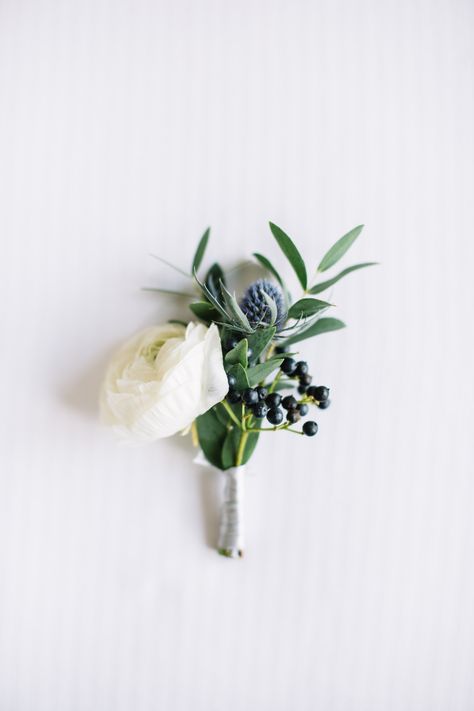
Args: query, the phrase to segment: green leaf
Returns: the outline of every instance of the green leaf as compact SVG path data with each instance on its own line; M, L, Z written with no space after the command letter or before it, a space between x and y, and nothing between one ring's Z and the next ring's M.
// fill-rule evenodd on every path
M246 316L240 308L235 297L230 293L222 282L220 282L222 292L228 309L240 327L251 333L253 330Z
M191 271L193 272L198 270L201 264L207 245L209 239L210 231L210 227L206 229L206 230L201 238L194 256L192 263L192 267Z
M190 303L189 308L197 318L209 323L219 318L219 312L208 302L202 301Z
M303 298L291 306L288 313L288 317L295 319L312 316L322 310L332 306L327 302L310 298Z
M310 294L317 294L327 289L337 282L345 276L350 273L359 269L378 264L374 262L368 263L362 263L354 265L343 270L338 274L334 277L324 282L319 283L312 287L309 291Z
M239 363L234 365L230 367L227 371L229 375L233 375L236 379L236 383L235 387L239 392L249 387L249 382L246 369Z
M293 344L314 336L324 333L344 328L345 324L340 320L333 318L320 318L308 328L301 332L292 336L285 341L286 346L287 345Z
M210 463L219 469L223 469L222 456L222 450L225 438L227 434L227 427L221 423L215 411L212 408L204 414L196 418L196 424L199 443L204 454Z
M258 364L252 367L247 370L247 375L250 387L253 387L266 378L270 374L280 366L283 361L283 358L272 358L261 364Z
M222 269L218 263L214 263L209 269L205 278L205 283L210 292L217 298L220 298L220 290L219 283L221 282L225 284L225 277L224 273Z
M276 332L276 327L270 327L268 328L260 328L248 336L248 345L252 352L252 360L256 360L271 342Z
M230 468L236 465L238 448L240 443L241 431L236 427L234 427L228 431L224 440L222 448L222 468L225 470Z
M336 263L347 251L361 232L363 228L363 225L359 225L339 239L329 250L324 256L318 267L318 272L324 272Z
M284 286L284 282L278 272L269 260L263 255L259 253L253 253L253 255L262 266L274 276L281 286Z
M209 301L224 318L225 319L229 319L229 316L224 308L220 303L218 299L214 297L212 293L205 284L200 281L195 270L194 269L193 275L197 283L201 289L205 298Z
M307 276L305 264L297 248L289 236L279 227L270 221L269 225L274 237L293 268L303 289L306 290L307 284Z
M259 433L252 432L248 434L244 448L241 464L246 464L252 455L254 451L258 441Z
M245 337L238 342L236 346L229 351L225 356L225 365L231 365L240 364L243 368L247 368L248 364L248 341Z
M160 288L150 287L142 287L142 291L150 292L154 292L188 298L196 298L197 295L184 292Z
M265 300L269 309L270 313L270 321L271 325L274 325L277 319L278 313L277 305L272 297L264 291L262 291Z

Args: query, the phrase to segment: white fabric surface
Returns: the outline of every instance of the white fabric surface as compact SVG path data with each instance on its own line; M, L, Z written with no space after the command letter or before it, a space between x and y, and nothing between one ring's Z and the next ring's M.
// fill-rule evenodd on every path
M0 274L2 394L0 398L0 708L4 711L288 711L471 711L474 707L474 550L472 441L474 352L472 343L474 186L473 3L466 0L330 0L274 2L51 0L4 0L0 5ZM317 380L332 387L333 406L318 416L320 431L315 439L268 435L254 457L246 494L246 558L237 562L214 553L219 518L215 472L194 465L190 439L180 437L143 448L120 448L97 423L96 396L107 358L122 340L146 325L185 313L170 300L139 291L146 284L182 289L187 282L146 255L151 251L187 267L204 227L212 225L209 259L219 257L228 267L257 249L283 264L266 225L269 218L289 231L313 265L336 238L362 221L367 227L345 263L376 259L382 266L349 276L331 295L348 330L316 340L304 350Z

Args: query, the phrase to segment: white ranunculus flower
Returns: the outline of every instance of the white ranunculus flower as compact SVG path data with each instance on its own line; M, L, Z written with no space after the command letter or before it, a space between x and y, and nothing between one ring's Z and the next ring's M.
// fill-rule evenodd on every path
M208 328L201 324L189 323L187 327L176 324L169 324L147 328L125 343L113 358L108 368L100 399L102 420L126 439L142 442L148 442L170 436L190 426L195 418L223 399L228 391L228 380L224 369L221 345L217 327L213 324Z

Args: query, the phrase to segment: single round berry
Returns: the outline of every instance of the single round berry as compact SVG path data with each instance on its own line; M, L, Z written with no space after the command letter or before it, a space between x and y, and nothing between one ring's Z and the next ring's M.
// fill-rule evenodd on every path
M324 386L318 386L315 388L315 392L314 396L317 401L326 401L329 397L329 388L328 388Z
M268 409L267 405L263 402L258 402L257 404L253 406L252 410L255 417L260 419L265 417L268 413Z
M232 337L228 339L226 343L226 350L230 351L231 350L236 347L239 342L238 338Z
M298 405L298 410L300 414L302 417L306 416L309 410L309 408L307 404L303 403L299 404Z
M308 436L315 436L318 430L318 426L316 422L312 421L308 421L303 424L303 430L304 434Z
M259 386L257 389L259 400L264 401L267 397L268 392L267 388L263 387L264 386Z
M301 416L298 410L294 409L288 411L287 414L286 418L289 423L293 424L297 422L300 418Z
M306 391L306 395L314 399L316 399L316 393L317 389L316 386L309 386Z
M236 404L240 402L241 400L241 394L236 391L231 389L227 394L227 401L231 404Z
M229 388L234 389L236 389L235 388L237 381L236 377L235 376L231 374L227 374Z
M298 393L302 395L306 393L307 387L304 385L299 385L297 389Z
M308 373L305 374L299 377L299 381L301 386L307 386L311 385L312 380L312 376Z
M272 408L268 411L267 415L267 419L271 424L275 425L279 425L283 420L283 413L280 409L276 408Z
M256 390L252 388L248 388L243 391L242 398L245 404L248 405L253 405L257 403L259 399L257 390Z
M307 374L309 370L308 365L306 362L302 361L298 361L295 366L294 374L299 377L300 377Z
M286 374L289 375L293 374L295 367L296 364L293 358L285 358L281 364L280 367L281 371Z
M267 395L266 400L266 404L267 404L269 408L276 408L280 405L282 398L280 394L278 393L271 393Z
M276 347L275 352L278 354L282 354L288 352L289 348L289 346L283 345Z
M289 395L285 397L284 397L282 401L282 406L287 410L292 410L297 408L297 401L293 396Z
M328 408L330 406L331 402L328 398L327 400L321 401L318 404L318 408L323 410Z

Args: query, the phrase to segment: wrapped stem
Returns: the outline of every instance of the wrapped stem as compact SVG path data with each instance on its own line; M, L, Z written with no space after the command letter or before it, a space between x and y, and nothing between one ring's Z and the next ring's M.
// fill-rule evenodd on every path
M233 558L243 557L244 529L243 515L244 493L244 478L245 466L237 466L226 470L223 474L225 478L218 543L218 552L222 555Z

